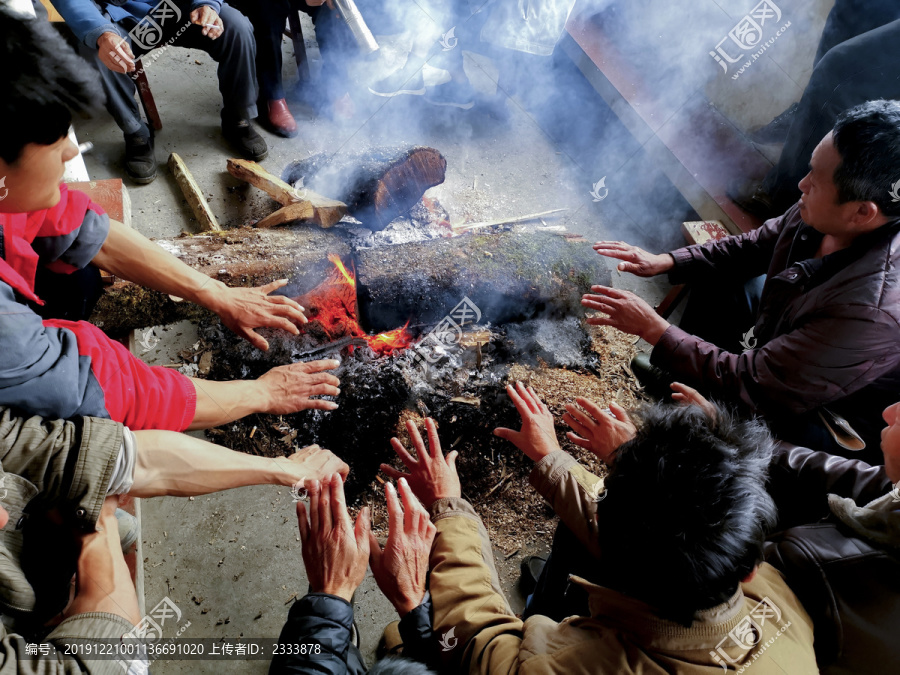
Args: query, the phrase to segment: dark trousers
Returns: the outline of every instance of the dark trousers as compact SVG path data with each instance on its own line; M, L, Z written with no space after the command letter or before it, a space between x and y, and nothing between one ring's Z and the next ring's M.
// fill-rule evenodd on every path
M176 35L189 21L189 11L185 8L179 21L168 21L163 27L163 36L156 46L161 47L171 39L171 46L198 49L207 53L218 65L217 74L223 102L223 115L233 119L256 118L257 89L255 71L256 48L252 25L245 15L224 3L220 14L224 27L223 33L215 40L202 36L202 26L191 24L180 35ZM111 71L99 59L98 50L81 45L80 52L98 70L107 99L106 108L124 134L135 133L143 128L138 103L135 97L136 86L131 74ZM149 53L127 37L135 57ZM125 34L134 27L134 22L122 22L120 26ZM152 57L144 63L145 69L150 67Z
M545 615L558 622L570 616L589 616L588 596L582 588L568 581L569 574L578 576L594 583L601 583L597 573L598 562L564 524L560 523L557 527L549 556L537 582L535 590L529 598L523 616L523 620L535 615Z
M900 4L892 0L888 9L885 2L884 12L867 15L855 7L848 9L846 0L838 0L832 13L842 17L846 14L853 14L857 20L830 21L836 27L826 30L819 50L864 25L859 23L864 17L867 22L886 20L890 22L828 48L815 67L800 102L777 165L766 177L763 187L779 211L787 210L800 196L798 185L808 171L808 166L813 149L833 127L839 114L849 108L873 99L900 99L900 70L896 67L900 60ZM840 28L843 21L850 29Z
M302 11L311 16L315 27L317 41L322 60L321 84L317 82L316 91L323 103L331 103L347 90L347 64L359 51L350 31L338 12L325 6L308 7L304 0L241 0L237 5L245 11L252 21L257 48L255 65L261 100L276 100L285 98L282 76L283 61L282 42L287 18L290 12Z

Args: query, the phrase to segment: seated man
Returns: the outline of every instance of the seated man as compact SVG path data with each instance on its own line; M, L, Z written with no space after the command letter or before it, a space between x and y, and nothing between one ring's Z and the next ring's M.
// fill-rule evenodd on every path
M334 360L277 367L254 382L218 382L195 380L163 367L149 367L86 320L100 291L98 266L122 278L201 304L219 315L226 325L264 350L268 342L253 331L257 327L278 327L299 334L297 325L306 322L299 304L285 297L268 295L288 282L283 280L258 288L231 288L192 269L130 228L112 220L85 195L59 184L65 162L78 152L66 135L73 111L84 110L99 94L94 75L45 22L19 18L0 10L0 50L6 62L19 64L0 73L0 128L16 131L0 135L0 175L5 177L6 191L0 205L0 229L3 239L0 255L0 350L5 356L0 368L0 405L13 405L44 416L63 419L78 416L110 417L135 429L198 429L221 424L254 412L289 413L308 408L335 409L335 403L308 397L322 394L337 395L339 379L322 371L338 366ZM60 301L44 306L44 300L63 297Z
M681 329L671 325L633 293L598 286L581 303L607 315L588 319L592 325L609 325L641 337L654 346L650 362L700 392L763 415L780 439L837 453L868 446L867 461L878 461L878 432L882 425L877 413L895 400L900 382L900 214L900 201L890 198L900 159L900 101L873 101L845 112L813 152L808 175L800 182L803 198L783 215L744 235L655 255L620 242L600 242L594 247L600 254L622 260L617 269L648 277L667 272L672 283L692 282L692 294ZM740 325L735 297L722 290L732 284L735 288L764 273L766 277L755 312L743 308L747 323Z
M203 50L218 63L219 88L223 98L221 122L223 136L243 156L258 162L268 154L266 142L252 127L249 120L256 117L255 45L252 26L246 17L220 0L136 0L126 3L110 0L54 0L54 5L79 42L81 54L90 61L100 75L106 97L107 109L125 136L125 165L127 176L140 185L152 182L157 174L152 135L141 119L135 95L136 86L131 74L136 71L135 60L158 46L169 45ZM19 54L19 60L28 58L28 54Z
M346 476L350 468L330 452L312 445L287 458L262 458L228 450L188 435L167 431L132 431L117 422L89 417L72 421L44 420L39 417L25 417L4 408L0 412L0 468L3 502L17 526L0 530L0 557L7 562L0 569L0 604L3 608L3 624L28 634L39 631L46 621L62 610L69 598L68 585L74 570L68 568L64 537L57 525L43 516L49 511L55 511L64 526L86 532L95 530L104 497L126 493L134 497L175 496L194 496L247 485L266 484L301 487L336 473ZM118 542L118 528L113 517L113 529Z
M896 628L900 623L900 490L890 483L900 485L900 402L883 411L888 426L881 435L884 466L872 467L860 461L840 459L802 447L784 448L773 459L770 490L778 507L780 533L768 539L765 559L783 573L814 621L817 660L822 673L880 674L900 671L900 647L896 639Z
M375 581L400 615L399 631L403 641L403 659L389 658L374 667L369 673L394 673L398 675L425 675L432 672L425 664L439 664L437 644L432 635L431 600L425 588L429 554L436 529L404 480L399 488L403 506L393 485L386 485L389 534L384 550L371 531L368 506L361 510L354 525L347 510L341 476L336 474L320 482L310 484L308 510L302 501L296 505L304 559L310 592L293 604L279 640L281 647L271 663L270 675L313 672L360 675L367 672L357 644L351 643L354 625L352 599L363 580L370 560ZM296 649L302 644L308 649Z
M776 570L761 561L765 528L775 519L774 505L764 490L770 446L760 425L735 423L725 417L715 424L693 407L672 415L667 407L648 410L637 437L617 450L605 486L607 498L596 501L605 484L559 449L551 414L534 393L520 386L508 391L523 419L522 431L499 429L494 433L511 440L537 463L531 481L589 548L599 553L593 582L573 576L571 582L584 588L590 597L591 617L571 617L559 623L538 615L523 621L513 614L501 592L486 531L471 505L462 499L454 451L443 457L434 420L427 420L428 448L413 425L409 424L415 459L396 441L395 448L410 472L406 475L383 465L388 475L405 477L422 503L428 505L437 531L430 560L435 635L453 630L458 643L443 655L454 672L516 672L565 673L585 671L619 673L649 672L718 673L721 667L737 668L758 662L760 672L816 673L810 619Z
M900 36L900 5L893 0L837 0L829 13L813 64L813 72L800 100L762 129L751 135L751 139L760 143L784 143L779 161L762 182L750 180L735 188L733 198L742 208L764 219L778 216L795 203L799 196L798 183L807 172L807 159L820 139L831 128L842 111L876 97L900 99L900 83L895 75L895 65L899 56L897 47Z

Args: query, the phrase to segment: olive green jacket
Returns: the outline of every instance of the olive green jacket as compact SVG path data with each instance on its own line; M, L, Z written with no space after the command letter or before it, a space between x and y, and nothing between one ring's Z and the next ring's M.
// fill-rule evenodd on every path
M501 591L485 527L469 503L457 497L438 500L430 509L437 531L430 559L430 589L434 605L434 633L439 637L448 667L454 672L502 674L651 673L710 674L728 671L766 674L780 672L802 675L817 673L811 620L778 571L763 563L752 581L741 584L730 601L698 613L689 627L661 618L649 605L618 592L572 577L588 592L591 617L571 617L559 623L539 615L524 622L513 614ZM596 514L598 491L603 492L602 480L587 471L565 452L554 452L537 463L530 479L571 530L586 543L596 540Z
M0 532L0 613L6 618L28 620L35 609L35 592L22 569L23 532L31 515L39 509L57 508L69 525L91 530L95 528L123 439L122 424L103 419L85 418L74 421L46 421L39 417L22 418L8 408L0 408L0 503L9 513L9 522ZM0 624L0 675L51 675L75 673L123 674L122 666L115 661L86 661L67 656L28 655L25 638L10 633ZM86 613L66 618L42 642L54 645L58 654L64 651L68 639L117 638L134 628L131 623L119 616L107 613Z

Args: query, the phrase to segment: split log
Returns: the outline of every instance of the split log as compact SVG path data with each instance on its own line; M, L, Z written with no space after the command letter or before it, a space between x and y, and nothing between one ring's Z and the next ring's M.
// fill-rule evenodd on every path
M171 153L168 164L172 172L202 231L218 231L222 230L203 193L193 176L180 156L176 153Z
M270 173L256 162L239 159L228 159L227 170L234 176L264 191L284 207L256 223L256 227L265 228L296 221L313 222L324 228L333 227L347 212L346 204L323 196L307 189L296 189Z
M235 229L222 232L155 241L191 267L230 286L257 286L282 278L289 278L291 283L278 292L293 297L306 293L326 278L333 266L327 259L328 253L335 253L348 260L350 253L348 245L337 235L332 232L299 227L273 230ZM110 334L119 335L134 329L165 324L184 319L197 319L210 313L190 302L174 302L171 297L119 279L102 295L91 317L92 321Z
M550 233L511 231L426 241L399 246L359 251L357 263L360 321L369 330L376 332L392 329L410 320L412 325L426 326L438 323L466 296L478 307L482 315L480 321L495 325L539 316L583 316L581 297L594 284L609 285L610 273L604 260L585 242L573 242Z
M346 203L351 214L371 230L382 230L394 219L405 214L419 201L428 189L445 181L446 161L439 151L426 147L400 148L372 148L364 152L315 155L307 159L292 162L282 174L283 180L293 186L302 180L303 187Z
M333 275L333 264L326 259L330 252L339 255L348 267L356 266L359 315L363 327L371 333L396 329L408 321L424 330L439 322L467 295L480 309L483 321L495 325L537 316L584 315L579 301L592 283L608 284L610 276L603 259L594 253L589 243L572 242L549 233L504 232L436 240L359 252L354 258L347 243L336 233L305 228L262 230L243 228L219 234L212 233L157 242L192 267L231 286L256 286L284 277L292 282L280 292L293 298L308 292ZM205 312L191 302L173 302L168 296L119 280L99 300L91 320L108 332L115 333L201 316Z

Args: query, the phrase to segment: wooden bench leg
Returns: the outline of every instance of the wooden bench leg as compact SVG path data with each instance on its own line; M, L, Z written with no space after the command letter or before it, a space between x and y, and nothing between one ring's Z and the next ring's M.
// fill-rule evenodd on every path
M298 74L299 82L308 81L310 77L309 65L303 33L298 10L290 10L288 17L288 21L290 29L290 34L293 44Z
M148 121L154 130L159 131L162 127L161 120L150 87L149 82L144 71L142 62L139 58L135 63L136 71L135 81L142 106Z

